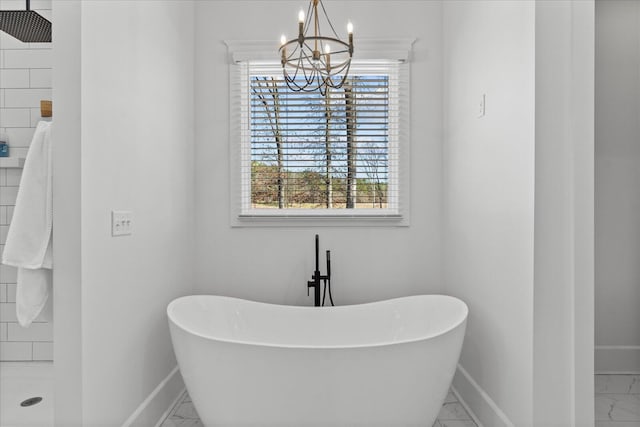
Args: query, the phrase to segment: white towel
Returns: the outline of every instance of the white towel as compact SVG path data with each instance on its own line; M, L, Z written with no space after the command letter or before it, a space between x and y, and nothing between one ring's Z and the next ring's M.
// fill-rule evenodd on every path
M29 326L45 307L51 291L52 274L52 249L51 245L52 223L52 175L50 130L51 122L38 122L25 162L19 188L14 211L8 233L1 263L18 268L16 300L16 313L20 324L24 327Z

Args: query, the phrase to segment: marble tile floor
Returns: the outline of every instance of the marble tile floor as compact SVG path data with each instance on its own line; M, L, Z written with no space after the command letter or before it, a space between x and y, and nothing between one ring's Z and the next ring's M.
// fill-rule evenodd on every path
M442 408L433 427L478 427L472 419L453 393L449 391ZM178 402L171 411L160 427L204 427L201 422L188 394L185 392L183 397L178 400Z
M605 375L597 374L595 378L595 427L636 427L640 426L640 375Z
M48 363L31 364L3 362L0 366L0 427L37 426L47 427L53 426L52 393L52 364ZM595 375L595 427L640 427L640 375ZM477 427L469 415L453 393L449 393L433 427ZM203 427L189 396L186 392L179 400L160 427ZM20 408L18 402L33 395L44 396L43 402L30 408Z

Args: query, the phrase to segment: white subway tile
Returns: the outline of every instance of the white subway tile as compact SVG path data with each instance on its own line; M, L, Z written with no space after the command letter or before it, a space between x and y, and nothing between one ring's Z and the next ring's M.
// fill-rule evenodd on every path
M7 340L7 327L8 323L6 323L2 322L1 324L0 322L0 342L8 341Z
M0 111L0 125L4 128L27 127L31 127L31 110L27 108L2 108Z
M7 186L19 186L21 178L22 173L22 169L16 168L6 169L6 180Z
M7 302L10 303L15 303L16 301L16 296L17 286L14 282L13 284L9 283L5 284L6 288L7 296Z
M43 89L32 88L28 89L4 89L4 108L21 108L40 107L40 100L50 100L52 97L52 89Z
M30 70L26 69L0 69L0 81L3 88L30 88Z
M0 108L4 107L4 97L5 89L0 89ZM3 53L3 51L0 51L0 68L2 67L2 63L1 60Z
M0 126L5 128L18 127L32 127L30 118L31 112L29 108L2 108L0 111Z
M10 284L17 283L17 269L14 267L1 264L0 263L0 283Z
M17 322L16 311L16 303L0 303L0 322Z
M23 128L7 128L6 133L8 140L9 148L12 156L14 155L11 148L16 148L21 147L28 148L30 145L34 135L35 129L30 127L25 127Z
M0 187L2 187L6 186L6 168L0 168Z
M30 88L52 88L52 69L30 69Z
M32 341L49 342L53 340L53 331L51 323L32 323L29 327L25 328L21 327L18 323L8 323L8 341Z
M9 227L8 225L0 225L0 244L5 245Z
M5 361L25 361L32 360L32 343L28 342L3 342L0 348L0 360Z
M0 284L0 303L4 303L8 302L7 299L7 285L5 284Z
M7 224L10 224L13 216L13 214L15 207L16 206L12 205L10 206L6 206L7 218Z
M8 211L7 206L0 206L0 225L7 225L9 224Z
M52 49L22 49L20 50L8 50L4 51L4 69L23 68L52 68Z
M15 205L16 197L17 197L18 187L2 187L2 189L0 192L0 205L4 206L11 205Z
M33 342L33 360L46 361L53 360L53 342Z

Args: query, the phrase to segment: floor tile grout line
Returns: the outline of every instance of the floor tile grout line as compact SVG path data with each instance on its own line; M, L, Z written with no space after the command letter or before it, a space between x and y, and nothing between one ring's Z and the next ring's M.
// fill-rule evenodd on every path
M163 427L166 422L170 419L177 410L184 402L185 398L188 396L188 392L185 387L180 395L176 400L171 409L167 414L166 417L159 422L157 426L159 427Z

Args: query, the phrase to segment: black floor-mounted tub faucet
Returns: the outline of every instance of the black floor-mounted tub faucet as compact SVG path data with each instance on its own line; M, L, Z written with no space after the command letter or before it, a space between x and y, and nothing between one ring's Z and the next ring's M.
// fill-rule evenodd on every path
M329 286L329 291L331 303L333 306L333 301L331 296L330 285L331 275L330 252L328 249L326 252L326 261L327 275L321 275L319 268L319 235L315 234L315 270L312 276L312 280L307 282L307 291L309 296L309 288L314 287L314 304L317 308L324 304L324 298L321 299L321 280L324 284L325 294L326 295L327 283Z

